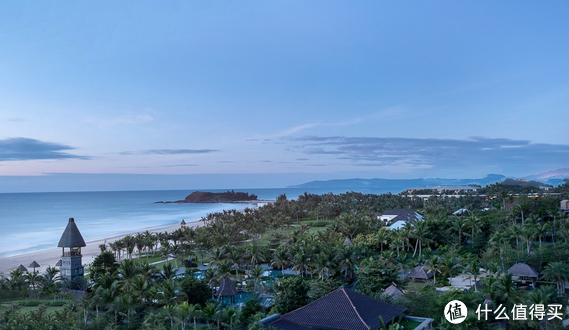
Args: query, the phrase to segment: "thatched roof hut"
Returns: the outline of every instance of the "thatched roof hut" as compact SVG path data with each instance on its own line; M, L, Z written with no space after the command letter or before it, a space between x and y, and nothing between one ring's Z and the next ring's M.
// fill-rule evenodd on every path
M513 276L517 276L523 278L527 278L536 279L539 277L539 273L536 271L531 267L525 263L517 263L510 267L507 272Z
M398 288L396 284L392 284L382 292L380 296L383 298L388 297L390 297L393 302L396 302L401 299L404 295L403 291L402 290Z
M431 270L426 271L423 267L423 265L418 265L418 266L414 268L408 276L410 278L416 281L426 281L434 277L434 272Z
M17 269L18 271L23 272L28 272L27 268L21 264L20 265Z
M234 296L236 295L238 291L237 289L228 276L224 276L222 280L219 288L217 291L216 296L219 297L223 297Z

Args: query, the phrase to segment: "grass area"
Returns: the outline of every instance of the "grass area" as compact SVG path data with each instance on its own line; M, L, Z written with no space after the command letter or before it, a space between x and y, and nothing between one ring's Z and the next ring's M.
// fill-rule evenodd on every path
M60 300L55 301L50 299L48 300L29 300L19 299L17 300L8 300L0 302L0 313L5 311L11 309L13 305L19 305L19 313L26 313L32 311L38 310L41 305L46 306L46 313L52 313L56 311L63 310L64 306L68 301Z

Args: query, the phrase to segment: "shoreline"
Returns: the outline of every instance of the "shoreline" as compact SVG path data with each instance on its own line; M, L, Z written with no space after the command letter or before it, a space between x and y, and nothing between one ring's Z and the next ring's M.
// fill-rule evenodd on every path
M35 260L40 266L35 269L41 275L47 267L54 266L61 258L61 248L56 247L50 249L4 257L0 257L0 273L7 277L11 271L17 268L21 264L26 267L29 271L33 271L28 266ZM83 265L87 265L91 263L96 256L100 254L100 250L99 245L104 244L108 244L129 235L135 235L140 232L148 231L152 233L165 232L171 232L180 228L180 224L176 224L137 231L125 234L117 235L113 236L86 242L86 246L80 249L83 257L82 261ZM199 219L192 221L187 221L185 226L194 228L203 225ZM57 245L56 241L53 245Z

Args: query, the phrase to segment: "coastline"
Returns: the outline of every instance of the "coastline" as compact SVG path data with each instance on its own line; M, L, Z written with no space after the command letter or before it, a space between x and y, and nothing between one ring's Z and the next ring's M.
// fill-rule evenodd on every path
M21 264L27 268L35 260L40 266L35 269L41 274L50 266L54 266L61 258L61 248L55 248L0 258L0 273L7 277L11 271L15 269ZM107 244L120 239L128 235L135 235L139 232L145 232L146 230L129 233L86 242L86 246L82 248L81 252L83 257L82 261L84 265L90 264L96 256L100 254L99 245L106 243ZM167 232L171 232L180 228L179 224L172 225L147 229L150 233ZM186 221L186 227L197 227L203 225L200 220ZM57 245L56 241L53 245ZM27 270L32 271L32 269Z

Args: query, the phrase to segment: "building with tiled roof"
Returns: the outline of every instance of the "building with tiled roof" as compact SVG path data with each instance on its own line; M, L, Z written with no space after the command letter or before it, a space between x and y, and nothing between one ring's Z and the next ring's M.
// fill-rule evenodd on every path
M389 226L390 229L398 229L402 227L406 223L413 223L419 220L423 220L425 218L420 214L416 212L404 209L395 209L391 210L387 210L377 217L379 220L383 221L386 226Z
M265 325L281 330L329 329L330 330L362 330L379 329L380 325L379 320L380 316L386 325L399 318L407 309L382 302L346 288L340 288L305 306L283 315L277 314L260 321Z

